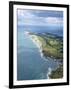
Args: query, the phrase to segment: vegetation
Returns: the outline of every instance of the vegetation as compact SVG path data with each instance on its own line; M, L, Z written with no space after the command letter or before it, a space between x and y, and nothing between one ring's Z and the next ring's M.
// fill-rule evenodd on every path
M54 69L49 76L50 78L55 79L62 78L63 76L63 66L61 65L60 64L59 69L58 67L55 71Z
M35 34L38 38L42 45L42 47L41 45L43 55L47 58L48 57L52 58L53 60L56 59L57 61L60 60L58 61L63 62L63 41L62 37L57 36L52 34L47 34L49 33L45 34ZM59 67L54 70L53 70L49 76L50 78L55 79L62 78L63 76L63 64L62 62L59 66Z
M50 35L46 36L40 35L42 36L38 35L37 36L40 41L41 41L42 45L42 51L45 57L47 58L48 57L46 56L51 57L54 59L63 59L63 40L60 38L54 37L48 36Z

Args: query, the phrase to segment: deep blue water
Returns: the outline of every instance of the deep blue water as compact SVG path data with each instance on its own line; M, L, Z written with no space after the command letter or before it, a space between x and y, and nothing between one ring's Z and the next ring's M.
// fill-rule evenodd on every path
M17 42L18 44L17 49L18 47L17 54L17 80L29 80L44 79L48 79L47 74L48 74L48 70L49 68L54 69L58 66L58 62L56 62L52 60L47 60L49 59L45 60L45 58L42 58L40 54L39 50L36 46L28 36L24 34L24 31L28 29L27 28L19 27L18 28L18 38ZM33 29L33 30L28 30L32 32L33 31L33 32L37 32L37 31ZM44 31L46 31L45 29Z

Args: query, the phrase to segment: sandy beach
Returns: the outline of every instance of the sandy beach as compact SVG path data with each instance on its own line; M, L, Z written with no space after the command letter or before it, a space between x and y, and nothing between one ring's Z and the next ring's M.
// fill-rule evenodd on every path
M39 50L41 57L43 57L42 48L42 43L41 43L36 35L31 35L30 32L25 31L24 33L30 38L37 47Z
M30 38L37 47L39 50L41 56L43 59L42 47L42 43L41 43L36 35L30 35L29 34Z

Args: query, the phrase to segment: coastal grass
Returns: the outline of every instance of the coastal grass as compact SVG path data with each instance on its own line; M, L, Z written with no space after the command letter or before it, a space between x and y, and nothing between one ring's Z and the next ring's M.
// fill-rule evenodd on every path
M63 59L63 42L60 40L56 38L46 37L46 40L44 37L38 36L37 36L40 41L42 44L42 51L45 57L50 56L48 57L53 57L55 59Z

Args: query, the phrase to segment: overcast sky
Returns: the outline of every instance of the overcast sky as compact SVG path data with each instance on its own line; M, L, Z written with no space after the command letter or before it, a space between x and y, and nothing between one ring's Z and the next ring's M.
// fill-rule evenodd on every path
M39 26L63 26L63 11L58 11L44 10L28 10L18 9L17 11L18 21L18 25L26 25Z

